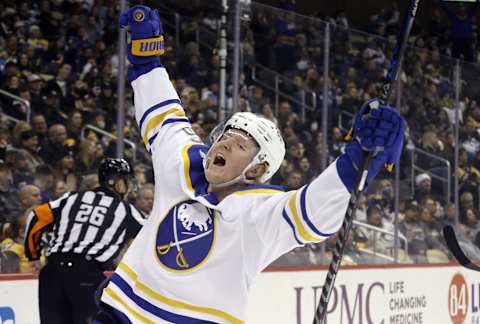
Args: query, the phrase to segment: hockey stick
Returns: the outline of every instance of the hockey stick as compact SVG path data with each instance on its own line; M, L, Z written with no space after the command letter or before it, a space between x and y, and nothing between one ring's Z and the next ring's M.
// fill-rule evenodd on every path
M366 157L353 189L348 205L346 214L340 230L326 278L323 286L319 304L316 310L313 322L315 324L322 324L325 318L328 304L341 261L343 257L344 250L359 202L359 196L363 190L367 176L369 164L375 152L369 152ZM406 46L410 32L412 28L418 5L420 0L411 0L403 24L397 45L394 50L392 59L384 82L381 91L380 102L383 104L387 103L391 94L391 85L396 79Z
M480 266L475 264L465 255L460 246L456 237L455 232L452 226L445 226L443 229L443 234L449 250L453 254L455 258L462 266L475 271L480 271Z

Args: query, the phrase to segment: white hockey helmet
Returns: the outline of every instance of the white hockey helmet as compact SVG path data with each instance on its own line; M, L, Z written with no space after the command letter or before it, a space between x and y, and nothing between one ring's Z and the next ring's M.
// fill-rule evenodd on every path
M267 167L265 173L260 177L259 182L264 183L270 179L280 167L285 155L286 150L284 141L280 131L276 125L271 121L259 115L254 114L250 112L239 112L234 114L231 118L227 120L223 128L222 134L230 128L239 129L246 132L255 140L259 147L259 151L246 168L242 174L246 172L251 167L260 163L267 163Z

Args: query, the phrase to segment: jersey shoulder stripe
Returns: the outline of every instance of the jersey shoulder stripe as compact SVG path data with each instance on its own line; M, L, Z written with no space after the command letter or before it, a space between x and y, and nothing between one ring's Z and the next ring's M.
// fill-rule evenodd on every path
M335 234L336 233L325 233L318 230L311 220L307 213L306 206L306 196L309 185L305 185L301 190L300 198L300 202L301 214L304 221L310 230L314 232L317 235L325 237L329 237Z
M306 210L305 201L305 197L307 186L306 186L301 189L294 192L289 199L284 209L284 217L289 219L289 224L292 228L299 239L304 242L317 242L322 240L324 238L333 235L329 233L322 233L316 228L308 217Z
M287 223L291 229L295 240L299 245L304 245L305 243L300 240L297 235L295 226L294 225L292 222L292 221L288 216L285 209L284 209L282 213L282 216Z
M181 101L178 99L169 99L160 102L149 108L145 111L140 119L139 124L140 129L143 128L146 119L150 117L150 113L151 114L157 110L168 105L174 104L181 105Z
M170 118L176 118L178 121L178 117L185 117L181 120L185 119L188 121L183 110L179 107L174 107L164 112L160 112L150 118L146 124L145 128L143 131L143 141L145 144L149 143L149 138L152 134L152 131L157 129L159 127L161 128L166 120ZM153 133L158 133L157 131Z

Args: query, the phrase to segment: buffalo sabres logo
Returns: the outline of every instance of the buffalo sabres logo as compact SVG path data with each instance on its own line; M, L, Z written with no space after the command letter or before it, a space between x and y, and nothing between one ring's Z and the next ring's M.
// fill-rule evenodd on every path
M214 211L193 200L188 200L177 204L169 211L159 226L156 239L156 255L161 264L171 270L181 271L190 270L200 264L208 255L213 245L215 236L214 229Z
M136 22L141 22L145 19L145 15L143 11L139 9L135 11L134 10L133 17Z

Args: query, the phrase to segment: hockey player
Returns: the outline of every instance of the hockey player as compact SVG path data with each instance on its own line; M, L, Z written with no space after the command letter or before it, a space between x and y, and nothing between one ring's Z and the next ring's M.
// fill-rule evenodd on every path
M163 50L162 28L157 12L145 6L136 6L121 14L120 27L130 27L131 41L128 45L128 56L132 65L129 71L129 77L133 88L137 121L145 144L152 157L156 182L154 204L151 215L112 276L101 297L104 314L108 314L115 323L244 323L248 291L256 275L278 257L298 246L311 242L320 242L335 233L341 225L356 175L365 155L364 150L378 151L370 166L367 180L371 181L385 163L397 163L402 148L404 122L396 111L375 101L364 104L354 122L354 139L346 146L346 152L309 184L297 190L286 192L265 184L278 169L285 155L285 146L279 129L269 120L250 113L235 113L225 124L211 147L205 146L194 133L159 56Z

